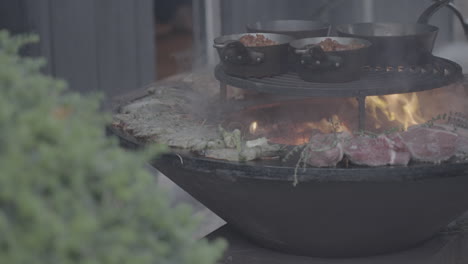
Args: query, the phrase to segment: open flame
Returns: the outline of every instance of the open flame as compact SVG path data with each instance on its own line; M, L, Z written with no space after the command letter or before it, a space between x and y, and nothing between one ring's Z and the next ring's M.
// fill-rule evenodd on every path
M311 136L318 131L325 133L357 131L359 122L357 113L358 107L356 98L348 98L330 99L309 99L290 102L286 101L245 110L238 118L245 121L247 126L242 126L243 132L247 133L247 138L255 139L261 137L265 137L271 142L288 145L300 145L308 142ZM424 92L378 96L366 96L366 130L377 134L398 129L407 129L412 126L422 124L442 114L453 112L468 113L468 103L465 99L468 94L468 90L462 85L457 85Z
M259 126L258 122L254 121L250 123L249 130L250 135L263 136L267 136L270 141L272 142L289 145L301 145L307 143L314 132L319 131L323 133L331 133L336 132L338 133L347 131L348 132L352 131L339 119L338 115L332 115L332 117L328 119L324 118L317 122L310 122L308 121L300 123L286 123L276 124L270 127Z
M374 125L376 129L380 129L383 125L389 121L397 124L406 130L410 126L421 124L426 121L423 117L420 107L419 99L417 93L411 93L407 94L398 94L383 96L371 96L366 98L366 108L367 112L375 121ZM387 120L383 120L379 112L384 116Z
M351 132L357 129L356 124L358 120L342 120L350 117L344 112L333 114L326 118L322 118L318 121L313 121L305 119L300 121L288 119L271 124L264 124L260 126L260 121L252 121L249 126L249 133L253 136L265 136L271 141L277 143L291 145L300 145L308 142L312 134L318 131L325 134L337 132ZM370 96L366 98L366 121L367 125L366 129L372 132L381 132L386 129L407 129L411 126L421 124L427 121L423 116L420 107L420 99L416 93L400 94L382 96ZM357 107L355 100L349 103L354 102L353 106ZM356 111L357 109L348 111ZM350 127L346 123L351 125Z

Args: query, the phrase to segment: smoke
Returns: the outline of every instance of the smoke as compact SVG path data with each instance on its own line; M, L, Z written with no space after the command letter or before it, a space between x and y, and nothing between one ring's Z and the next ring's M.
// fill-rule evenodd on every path
M446 45L445 45L437 49L434 53L437 56L449 59L456 62L462 66L463 67L463 71L466 75L468 72L468 42L455 42L457 43L453 43Z

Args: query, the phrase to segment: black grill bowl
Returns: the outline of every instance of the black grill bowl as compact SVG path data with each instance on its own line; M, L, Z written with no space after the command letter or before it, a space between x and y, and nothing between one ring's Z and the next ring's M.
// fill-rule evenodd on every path
M451 222L468 210L468 163L420 164L407 167L349 168L315 168L299 169L297 173L299 184L293 186L295 168L278 166L278 161L242 163L228 162L202 158L184 153L179 154L166 154L152 161L151 165L160 171L248 238L259 245L288 253L299 255L330 258L361 257L390 253L412 248L434 237ZM140 143L116 129L108 128L106 133L118 136L122 147L129 149L143 147Z
M431 238L468 209L468 164L415 165L407 167L358 168L338 169L300 169L298 173L299 181L298 186L293 186L294 167L281 167L257 163L235 163L203 159L191 156L182 156L167 154L154 161L152 165L163 173L198 200L233 226L246 237L262 246L297 255L333 258L370 256L398 251L414 247Z

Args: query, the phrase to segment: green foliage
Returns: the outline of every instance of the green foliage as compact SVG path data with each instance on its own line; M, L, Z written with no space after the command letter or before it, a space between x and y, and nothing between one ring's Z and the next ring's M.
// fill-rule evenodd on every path
M156 185L155 179L143 169L144 162L160 148L144 154L128 153L119 149L116 139L106 138L103 127L109 118L98 113L99 100L96 96L84 97L65 91L65 83L39 73L44 61L30 58L23 58L17 55L18 50L24 43L34 41L35 37L10 37L6 31L0 31L0 240L0 263L11 264L184 264L212 264L220 257L224 243L220 241L211 243L194 239L192 235L196 227L189 209L185 207L170 208L166 196Z

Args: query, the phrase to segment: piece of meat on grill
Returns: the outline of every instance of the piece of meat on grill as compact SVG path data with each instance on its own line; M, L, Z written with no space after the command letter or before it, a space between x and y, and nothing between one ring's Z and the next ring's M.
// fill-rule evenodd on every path
M408 129L407 131L400 133L403 141L409 150L413 159L418 161L427 162L439 163L447 160L454 156L456 152L456 148L458 137L456 133L455 133L438 128L434 128L421 126L416 126Z
M378 137L360 136L356 136L350 139L346 144L344 150L346 156L347 156L351 163L359 165L373 166L371 167L390 165L399 165L406 166L409 162L411 158L410 152L408 150L398 134L388 136L384 135L379 135Z
M343 158L343 149L342 142L340 134L324 134L317 132L311 137L309 142L305 149L303 154L305 158L304 162L309 165L315 167L335 167Z
M391 164L389 165L408 165L408 164L411 159L411 154L409 150L404 142L402 137L401 137L400 133L393 133L386 136L389 138L393 144L392 147L396 154Z
M458 128L454 131L452 131L458 135L456 146L456 150L457 154L464 154L462 155L468 154L468 130L463 128Z
M457 134L456 150L456 154L460 154L463 155L468 154L468 129L463 128L448 124L434 124L431 128L439 129L451 132Z

